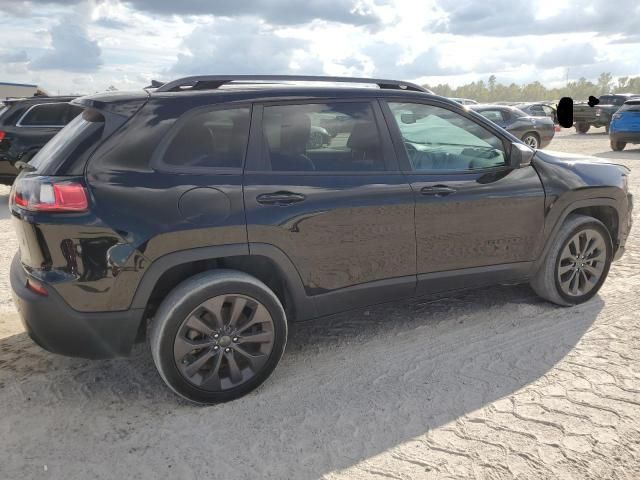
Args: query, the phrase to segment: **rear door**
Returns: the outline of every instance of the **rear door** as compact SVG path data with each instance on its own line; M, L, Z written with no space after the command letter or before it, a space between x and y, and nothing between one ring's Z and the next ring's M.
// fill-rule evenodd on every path
M416 198L415 218L416 222L418 286L418 294L521 278L541 249L544 220L544 190L535 169L531 166L514 169L507 165L509 145L504 138L465 114L454 111L447 105L399 101L391 101L386 104L385 110L394 138L401 165L405 168Z
M274 246L286 254L296 267L308 295L313 296L319 315L411 295L415 290L416 256L413 193L404 175L398 168L393 148L376 101L358 99L346 101L335 100L279 103L267 103L255 107L256 118L252 125L252 138L244 178L244 193L249 245L264 244Z

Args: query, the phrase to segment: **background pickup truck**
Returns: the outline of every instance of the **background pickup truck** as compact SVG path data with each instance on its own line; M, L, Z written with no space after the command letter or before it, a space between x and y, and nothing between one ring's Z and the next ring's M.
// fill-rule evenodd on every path
M627 93L623 94L616 94L604 95L599 98L600 103L594 107L590 107L587 102L580 102L574 103L573 113L574 119L574 125L578 133L587 133L591 126L597 127L605 126L607 134L612 115L623 105L625 101L635 97L640 97L640 94L634 94Z

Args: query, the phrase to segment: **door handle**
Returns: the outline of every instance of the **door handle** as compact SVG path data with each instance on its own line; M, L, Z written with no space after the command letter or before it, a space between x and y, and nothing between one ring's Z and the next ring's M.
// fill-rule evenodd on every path
M278 191L280 192L269 193L258 195L256 198L257 202L264 205L277 205L284 206L304 201L306 198L304 195L296 193L284 191Z
M427 196L434 196L441 197L456 193L456 189L443 185L435 185L433 186L429 186L423 187L420 191L421 194Z

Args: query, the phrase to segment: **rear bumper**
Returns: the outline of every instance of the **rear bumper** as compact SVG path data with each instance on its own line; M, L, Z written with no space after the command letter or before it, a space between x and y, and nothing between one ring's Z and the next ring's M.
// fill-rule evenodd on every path
M46 297L35 293L26 287L27 275L16 254L11 266L10 277L14 300L25 328L32 339L45 350L62 355L89 358L109 358L127 355L133 346L143 314L143 309L134 309L116 312L79 312L71 308L54 289L44 285L48 292Z
M636 132L622 131L610 131L609 137L611 141L615 142L636 143L640 143L640 131Z

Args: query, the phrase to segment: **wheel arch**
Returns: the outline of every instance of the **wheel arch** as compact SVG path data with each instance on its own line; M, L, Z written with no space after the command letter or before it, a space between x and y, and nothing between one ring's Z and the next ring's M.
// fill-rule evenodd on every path
M534 271L537 270L548 253L550 247L568 216L572 214L585 215L595 218L603 223L610 233L614 255L618 247L619 231L620 226L619 221L620 215L617 208L617 203L615 199L609 198L594 198L583 200L575 201L566 206L555 222L548 235L546 236L543 250L534 264Z
M225 269L244 272L260 280L273 290L285 308L288 318L302 320L315 317L315 307L311 299L305 293L299 273L288 257L274 245L259 244L243 244L196 248L167 254L154 261L147 269L134 295L131 308L145 308L145 318L152 316L160 301L174 288L185 279L208 270Z

